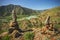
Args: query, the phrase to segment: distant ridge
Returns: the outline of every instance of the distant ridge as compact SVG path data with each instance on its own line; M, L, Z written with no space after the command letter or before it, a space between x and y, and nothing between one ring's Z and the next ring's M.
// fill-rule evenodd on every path
M16 5L10 4L8 5L0 6L0 16L10 16L13 9L16 9L15 10L18 16L19 15L34 15L39 14L43 11L39 10L34 10L27 8L23 7L19 5ZM14 7L15 7L16 8L14 8Z

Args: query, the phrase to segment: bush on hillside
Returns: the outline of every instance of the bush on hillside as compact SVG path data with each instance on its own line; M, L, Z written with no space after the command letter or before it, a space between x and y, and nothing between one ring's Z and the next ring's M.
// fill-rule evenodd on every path
M26 32L24 35L24 39L27 40L33 40L34 36L35 35L31 32Z

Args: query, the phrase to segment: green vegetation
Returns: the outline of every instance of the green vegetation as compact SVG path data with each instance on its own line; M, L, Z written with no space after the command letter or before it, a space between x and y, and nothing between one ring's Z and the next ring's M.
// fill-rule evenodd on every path
M24 39L27 40L33 40L34 36L35 35L31 32L26 32L24 35Z
M2 40L10 40L11 37L7 35L3 37Z

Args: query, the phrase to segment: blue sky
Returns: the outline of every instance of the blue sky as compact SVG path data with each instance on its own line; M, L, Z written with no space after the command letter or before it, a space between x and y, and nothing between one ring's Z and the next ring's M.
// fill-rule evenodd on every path
M42 10L54 7L59 6L60 6L60 0L0 0L0 7L2 5L6 5L11 4L20 5L24 7L25 7L36 10Z

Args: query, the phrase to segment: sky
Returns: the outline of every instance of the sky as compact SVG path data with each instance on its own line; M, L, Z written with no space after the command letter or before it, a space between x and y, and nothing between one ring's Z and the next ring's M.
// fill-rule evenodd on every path
M55 7L60 6L60 0L0 0L0 6L5 5L13 4L16 5L20 5L20 6L32 9L37 10L42 10L51 8Z

